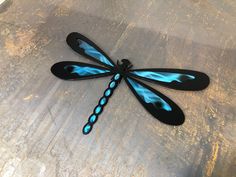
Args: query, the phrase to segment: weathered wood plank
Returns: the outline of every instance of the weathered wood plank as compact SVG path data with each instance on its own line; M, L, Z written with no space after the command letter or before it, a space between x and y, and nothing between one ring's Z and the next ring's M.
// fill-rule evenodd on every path
M210 1L194 0L190 1L142 0L129 1L125 0L116 1L102 0L93 1L73 0L44 0L38 1L22 0L11 3L9 7L0 13L0 176L7 177L43 176L114 177L132 176L139 177L198 177L202 176L207 177L229 177L236 176L236 122L235 118L236 58L236 1ZM92 133L88 136L82 135L81 130L92 110L109 82L108 78L76 82L60 81L50 73L50 66L56 62L64 60L87 61L82 57L77 55L66 46L65 39L67 34L73 31L77 31L86 35L98 44L114 59L129 58L136 68L153 67L167 67L199 70L208 74L211 79L211 84L206 90L199 92L182 92L151 85L173 99L184 111L186 118L184 125L177 127L167 126L152 118L141 106L128 89L126 85L122 82L102 114Z

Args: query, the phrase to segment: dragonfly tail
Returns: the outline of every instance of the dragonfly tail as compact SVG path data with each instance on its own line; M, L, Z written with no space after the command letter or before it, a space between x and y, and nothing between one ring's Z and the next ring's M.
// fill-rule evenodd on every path
M108 83L108 88L105 90L103 95L100 99L97 106L95 107L93 112L90 116L87 123L84 126L82 131L84 135L86 135L90 133L94 125L98 119L99 116L102 112L104 107L108 102L109 98L111 97L113 92L115 89L119 84L122 78L122 76L118 73L112 77L112 78L109 84Z

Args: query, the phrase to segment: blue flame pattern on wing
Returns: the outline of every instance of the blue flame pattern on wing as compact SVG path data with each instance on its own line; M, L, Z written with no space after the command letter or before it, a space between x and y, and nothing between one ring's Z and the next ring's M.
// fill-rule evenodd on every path
M163 82L170 83L174 81L176 81L180 83L190 80L194 80L195 78L196 77L188 74L177 73L161 72L145 71L133 71L129 73L131 73L141 77L147 78L152 80L159 81Z
M71 73L75 73L79 75L80 76L89 76L99 74L111 72L109 70L94 68L95 67L84 66L72 65L68 65L63 68L65 69L71 68L69 69L71 69Z
M169 104L156 94L154 93L150 90L144 87L135 81L128 78L127 79L136 92L139 96L144 102L153 104L155 105L156 103L160 103L162 109L166 110L167 111L171 111L172 109Z
M78 38L79 43L79 47L85 50L83 51L88 55L94 58L99 60L100 62L104 63L113 67L114 66L103 54L98 51L93 47L84 41L83 41L79 39Z

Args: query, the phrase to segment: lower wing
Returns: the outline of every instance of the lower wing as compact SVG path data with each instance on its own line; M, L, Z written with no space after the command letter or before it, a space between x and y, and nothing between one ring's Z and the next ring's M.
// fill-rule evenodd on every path
M128 73L127 74L134 77L148 81L150 81L171 88L179 90L200 90L204 89L208 86L210 81L208 76L204 73L196 71L189 70L173 69L140 69L136 70L132 70Z
M162 94L149 86L133 78L129 77L125 77L125 80L129 87L140 102L144 107L150 113L156 118L162 122L171 125L179 125L183 124L184 120L185 120L184 115L181 109L172 101L167 97Z
M89 64L85 63L70 61L62 61L64 62L55 63L51 68L51 72L56 76L62 79L67 80L76 80L89 79L106 76L113 75L114 73L112 70L99 66Z

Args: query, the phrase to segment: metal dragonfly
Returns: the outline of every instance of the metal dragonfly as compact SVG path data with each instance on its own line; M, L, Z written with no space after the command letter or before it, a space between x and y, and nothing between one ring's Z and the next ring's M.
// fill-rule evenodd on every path
M68 80L77 80L90 79L113 75L107 89L105 90L103 95L100 99L97 106L94 109L83 129L83 134L89 134L108 101L112 94L123 78L135 96L147 111L161 122L171 125L182 125L185 119L183 112L174 102L164 95L151 87L140 81L141 80L149 81L161 85L174 89L180 90L193 91L201 90L205 88L209 85L209 77L205 74L201 72L191 70L173 69L136 69L132 70L132 63L127 59L117 60L117 65L93 42L81 34L73 32L68 35L66 40L68 45L76 52L85 57L103 66L100 66L72 61L64 61L56 63L51 67L51 71L53 74L61 79Z

